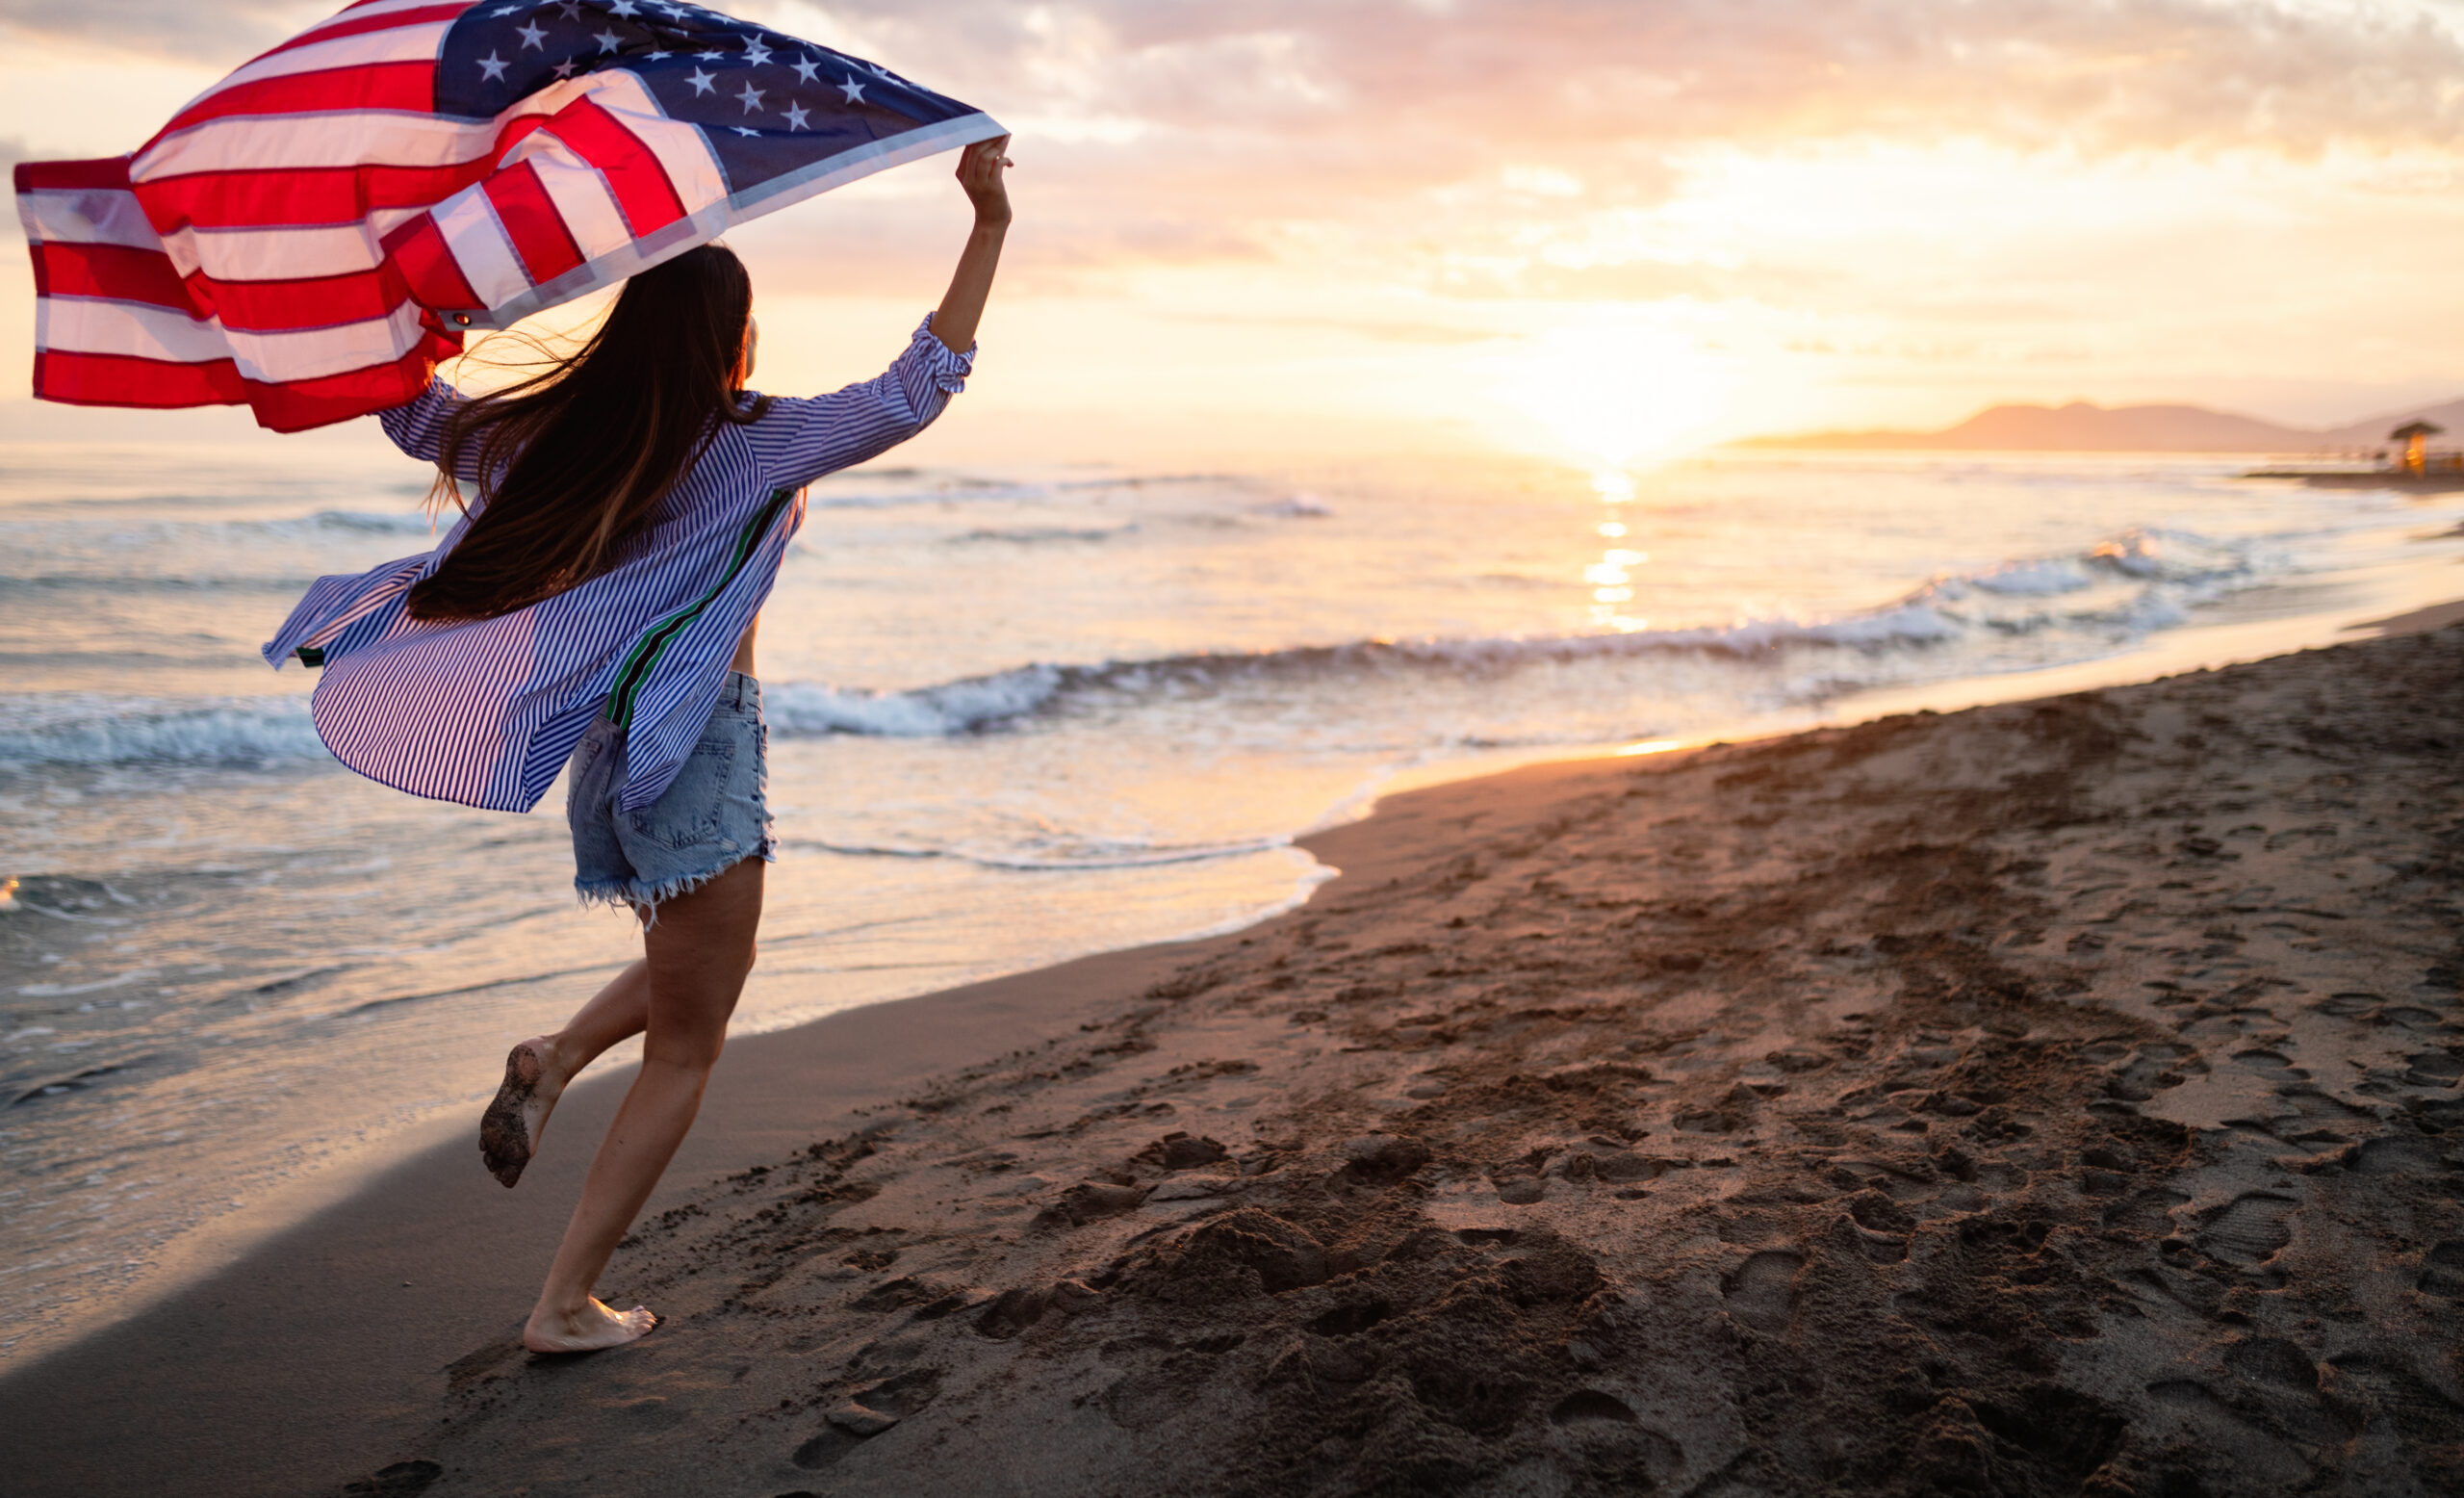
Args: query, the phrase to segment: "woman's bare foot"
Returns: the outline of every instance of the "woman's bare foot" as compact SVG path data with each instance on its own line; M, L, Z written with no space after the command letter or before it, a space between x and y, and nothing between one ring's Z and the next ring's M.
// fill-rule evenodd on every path
M544 1035L516 1045L508 1055L504 1079L482 1119L479 1145L487 1168L507 1189L515 1186L532 1157L548 1118L567 1079L557 1065L553 1046Z
M557 1312L535 1308L525 1328L522 1342L530 1352L545 1354L578 1353L608 1349L640 1339L656 1327L660 1318L641 1305L621 1314L593 1297L580 1311Z

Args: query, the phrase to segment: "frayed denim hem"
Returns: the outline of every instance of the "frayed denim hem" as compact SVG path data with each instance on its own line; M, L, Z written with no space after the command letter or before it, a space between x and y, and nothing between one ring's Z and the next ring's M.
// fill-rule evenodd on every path
M644 886L640 881L615 880L594 881L575 880L578 899L585 905L601 905L629 909L640 918L645 930L656 924L658 907L667 900L693 891L750 858L775 864L776 860L775 840L766 838L753 849L729 854L714 867Z

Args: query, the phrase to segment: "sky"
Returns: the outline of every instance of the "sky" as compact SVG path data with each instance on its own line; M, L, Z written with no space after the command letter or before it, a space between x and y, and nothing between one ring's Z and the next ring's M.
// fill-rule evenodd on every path
M1013 128L1016 216L963 432L933 440L949 456L1143 460L1279 447L1302 453L1507 450L1597 464L1640 461L1735 434L1946 423L1998 400L2189 401L2320 426L2464 394L2464 0L737 0L733 13L868 58L985 109ZM252 0L0 0L0 156L90 156L130 150L198 89L329 9ZM967 226L943 159L909 166L737 230L760 296L764 388L823 387L877 370L937 295ZM32 307L21 238L0 239L17 292L0 299L0 342L29 349ZM0 435L128 428L128 418L32 418L23 399L0 401Z

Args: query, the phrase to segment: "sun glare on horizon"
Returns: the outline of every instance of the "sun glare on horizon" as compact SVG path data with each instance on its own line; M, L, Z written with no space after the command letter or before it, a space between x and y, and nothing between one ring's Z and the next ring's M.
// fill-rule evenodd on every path
M1507 408L1529 423L1533 430L1517 436L1596 472L1614 471L1673 456L1697 444L1727 408L1734 378L1726 362L1686 336L1651 327L1592 325L1556 328L1539 335L1495 366L1495 388Z

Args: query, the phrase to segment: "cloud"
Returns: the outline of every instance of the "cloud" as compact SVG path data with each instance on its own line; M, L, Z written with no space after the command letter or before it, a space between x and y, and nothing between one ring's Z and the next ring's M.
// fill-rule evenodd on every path
M41 0L0 0L0 31L38 37L75 38L127 52L186 57L229 55L231 66L341 8L339 1L293 0L79 0L67 5Z
M1664 205L1704 154L1972 143L2089 163L2142 155L2259 152L2300 161L2337 150L2451 152L2464 126L2464 58L2455 7L2391 0L1224 0L1204 5L1092 0L1024 6L1006 0L782 0L767 13L780 26L827 24L831 43L878 57L1020 125L1018 191L1044 217L1033 232L1057 259L1168 258L1209 243L1293 259L1341 260L1349 246L1444 243L1451 253L1426 255L1423 284L1541 296L1692 289L1702 274L1640 255L1592 267L1514 270L1519 227Z
M1866 142L1924 146L1959 142L2089 161L2148 153L2451 151L2464 127L2464 11L2445 0L736 0L738 13L881 61L990 110L1020 128L1018 270L1062 279L1086 267L1276 261L1332 267L1370 249L1431 286L1568 297L1708 290L1706 272L1645 249L1545 268L1531 258L1527 226L1656 209L1684 186L1684 163L1713 152L1769 153ZM241 60L330 8L262 0L91 0L75 7L0 0L0 26L136 49ZM942 233L936 215L889 215L888 240L922 246ZM854 273L857 255L885 245L853 244L812 251L816 278Z
M1329 127L1441 142L1738 140L1852 132L1920 138L1949 133L2100 147L2255 145L2308 150L2327 143L2449 141L2464 118L2464 54L2446 6L2277 0L1226 0L1202 6L1103 0L1022 7L1006 0L845 0L827 11L856 33L880 38L924 74L1024 102L1092 107L1175 126L1322 140Z

